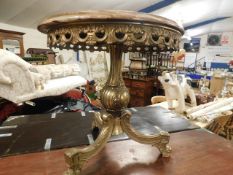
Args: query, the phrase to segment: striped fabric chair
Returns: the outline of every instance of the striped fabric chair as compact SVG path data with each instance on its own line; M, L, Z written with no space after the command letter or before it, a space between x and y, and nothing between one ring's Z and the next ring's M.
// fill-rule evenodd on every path
M207 129L214 133L224 137L227 139L231 140L233 136L233 113L232 111L228 111L224 113L223 114L223 115L213 120L210 124L206 126L206 130Z
M232 140L233 138L233 115L231 115L231 116L224 127L224 132L226 136L226 137L228 140Z

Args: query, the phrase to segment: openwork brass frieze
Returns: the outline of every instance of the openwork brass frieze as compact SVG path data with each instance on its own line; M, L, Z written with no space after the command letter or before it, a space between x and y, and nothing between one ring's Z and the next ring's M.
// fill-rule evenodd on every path
M122 44L122 52L135 51L141 51L154 50L167 51L177 50L179 47L180 38L181 34L176 31L162 27L156 26L147 26L120 24L84 24L86 25L63 27L49 31L48 36L48 44L50 47L71 49L78 50L84 50L99 51L101 50L108 51L108 48L106 46L114 43L117 44Z

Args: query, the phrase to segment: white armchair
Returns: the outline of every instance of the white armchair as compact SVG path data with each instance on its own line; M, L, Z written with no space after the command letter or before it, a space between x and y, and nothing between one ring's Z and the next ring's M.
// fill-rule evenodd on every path
M80 76L79 77L80 69L78 64L66 65L32 65L26 62L21 58L14 54L6 50L0 49L0 97L4 98L15 103L19 103L31 100L36 98L48 96L53 96L60 95L76 87L86 84L86 80Z

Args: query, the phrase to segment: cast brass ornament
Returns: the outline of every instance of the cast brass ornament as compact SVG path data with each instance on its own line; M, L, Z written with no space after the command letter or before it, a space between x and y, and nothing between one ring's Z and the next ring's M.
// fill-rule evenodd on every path
M143 144L150 144L158 148L163 157L169 157L172 148L168 145L170 137L168 133L159 129L159 134L151 135L145 135L133 129L130 123L131 113L126 110L130 97L127 87L125 87L121 72L122 58L122 52L138 52L149 51L158 53L162 52L178 50L180 39L183 34L183 28L173 21L153 15L126 11L113 11L104 10L102 11L86 11L70 14L66 14L55 16L43 21L38 27L40 31L47 34L48 38L48 46L53 48L80 50L101 51L105 51L110 52L111 61L109 77L101 92L100 98L105 110L99 113L95 113L95 117L93 125L98 127L101 131L94 143L84 148L72 148L67 150L65 154L65 159L69 167L65 175L79 175L85 162L101 150L112 135L118 135L124 132L132 139Z
M122 52L135 51L143 51L153 46L158 48L162 51L169 50L169 49L176 50L179 48L179 44L181 35L174 31L170 29L164 29L160 27L146 26L140 26L132 24L95 24L94 25L88 24L84 24L79 26L71 26L67 28L62 28L54 29L48 32L48 44L50 47L59 48L72 49L77 50L104 51L108 51L107 47L102 47L113 43L122 44Z

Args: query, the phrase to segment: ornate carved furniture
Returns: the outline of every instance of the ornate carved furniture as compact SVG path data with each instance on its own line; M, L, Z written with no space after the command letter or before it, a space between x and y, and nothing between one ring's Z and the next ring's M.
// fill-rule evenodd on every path
M18 55L21 57L25 56L24 55L24 51L23 38L24 33L20 32L5 30L0 29L0 49L4 49L9 50Z
M0 93L0 97L6 99L15 103L19 103L31 100L36 98L48 96L53 96L60 95L72 89L82 85L86 85L86 80L82 77L78 75L80 71L79 65L44 65L38 66L32 65L28 63L16 55L11 52L6 50L0 49L0 86L1 88Z
M150 51L157 52L178 50L180 38L183 33L183 29L174 22L164 18L148 14L124 11L103 11L84 11L79 13L58 15L45 20L38 26L38 30L48 35L48 45L55 48L80 50L101 51L106 51L110 52L111 62L109 77L104 87L101 92L100 98L105 110L95 115L96 124L101 130L100 134L93 144L85 148L72 148L65 153L66 162L70 165L66 174L79 174L85 162L91 157L99 152L104 146L111 135L117 135L125 132L131 138L141 143L150 144L157 147L164 157L169 156L171 149L168 144L169 140L169 133L161 131L156 135L143 135L131 127L130 122L131 113L124 110L127 106L130 98L128 90L124 84L121 71L122 65L122 52L133 52Z

